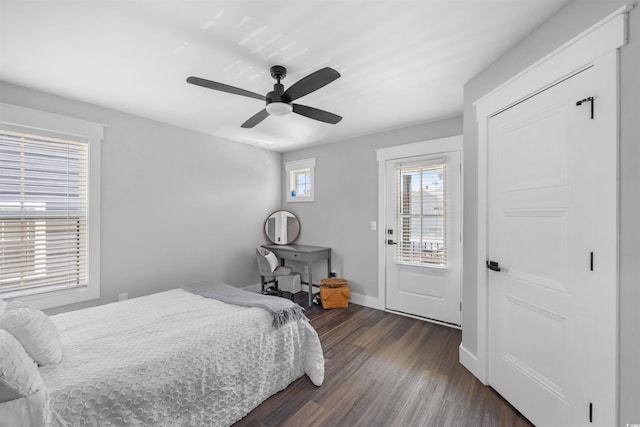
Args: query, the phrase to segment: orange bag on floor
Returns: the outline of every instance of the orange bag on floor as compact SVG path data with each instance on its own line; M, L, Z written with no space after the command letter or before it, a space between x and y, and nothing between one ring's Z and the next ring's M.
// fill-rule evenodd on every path
M350 295L350 289L346 280L338 278L327 278L325 279L321 279L320 290L320 298L324 309L335 308L347 308Z

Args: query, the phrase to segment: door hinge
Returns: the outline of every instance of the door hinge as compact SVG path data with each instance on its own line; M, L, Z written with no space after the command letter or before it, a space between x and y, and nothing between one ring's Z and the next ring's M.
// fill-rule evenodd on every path
M589 405L589 422L592 423L593 423L593 403L590 402Z
M576 102L576 106L580 106L581 105L585 102L590 102L591 112L591 119L594 119L594 105L595 101L593 96L583 99Z
M462 302L459 303L459 309L461 313L462 311Z
M590 271L594 271L594 252L590 252Z

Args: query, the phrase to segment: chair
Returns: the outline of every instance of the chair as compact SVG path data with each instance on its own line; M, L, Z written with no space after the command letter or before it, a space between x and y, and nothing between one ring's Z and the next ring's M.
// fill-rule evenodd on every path
M268 283L273 282L275 286L274 287L277 291L278 287L277 278L280 276L286 276L292 274L292 269L285 266L281 266L279 261L275 254L267 249L262 247L256 247L258 270L261 277L261 287L263 294L265 291L265 287ZM274 280L268 280L268 278L272 278Z

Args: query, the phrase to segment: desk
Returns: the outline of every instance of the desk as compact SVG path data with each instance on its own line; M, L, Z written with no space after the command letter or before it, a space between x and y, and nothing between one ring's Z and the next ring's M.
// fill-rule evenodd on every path
M292 244L294 245L280 245L271 244L267 245L263 245L263 247L273 252L280 258L283 266L287 259L305 263L308 267L308 272L309 282L312 282L312 266L314 262L326 259L328 272L327 277L331 277L331 248ZM307 283L308 287L308 305L311 306L313 297L312 283Z

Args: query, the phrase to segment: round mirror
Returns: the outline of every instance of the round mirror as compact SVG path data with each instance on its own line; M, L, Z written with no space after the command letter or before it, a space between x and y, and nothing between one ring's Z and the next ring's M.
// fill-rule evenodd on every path
M274 244L285 245L293 243L297 238L300 232L300 223L297 217L291 212L284 210L280 210L271 214L267 219L264 227L267 238Z

